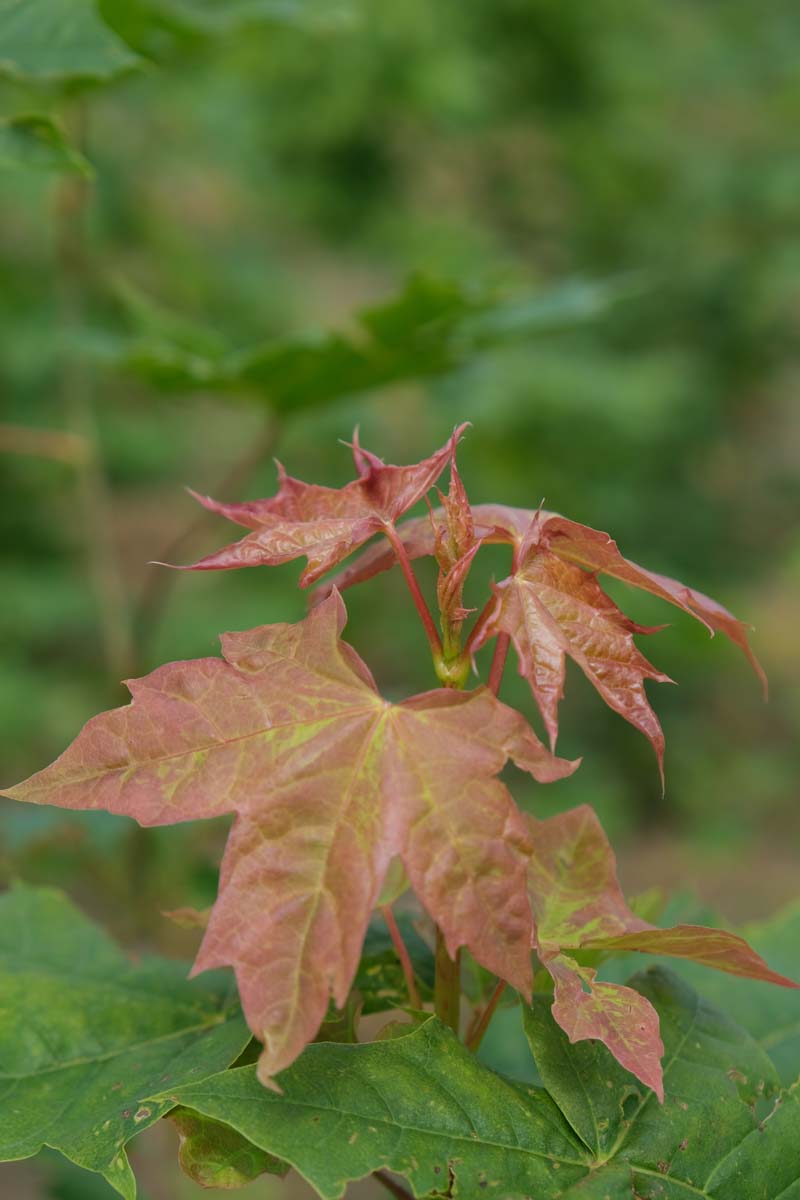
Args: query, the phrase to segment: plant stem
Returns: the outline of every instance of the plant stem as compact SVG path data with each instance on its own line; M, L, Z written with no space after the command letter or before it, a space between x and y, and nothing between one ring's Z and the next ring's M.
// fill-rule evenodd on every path
M479 1047L487 1030L502 995L507 985L505 981L499 979L485 1008L474 1019L466 1038L466 1045L474 1054Z
M0 453L8 453L25 456L42 457L61 462L74 467L81 468L85 466L92 454L92 448L81 435L67 431L39 429L7 424L0 424Z
M460 1001L461 995L460 972L460 950L456 952L455 960L451 958L448 952L443 934L437 925L436 935L434 1002L436 1015L458 1035L460 1023Z
M373 1173L373 1177L379 1182L394 1196L401 1200L413 1200L412 1194L400 1184L393 1179L385 1170L378 1170Z
M504 670L510 641L509 635L505 633L498 634L488 680L488 687L497 697Z
M402 968L411 1007L418 1010L422 1007L420 998L416 983L412 962L408 951L390 905L381 906L380 912L389 930L390 936Z
M85 226L90 197L89 185L85 179L74 176L62 181L56 194L55 224L60 276L62 334L67 344L61 368L61 388L62 402L71 432L88 449L77 478L89 569L96 600L105 659L109 674L115 683L129 673L133 664L133 646L124 584L119 571L111 517L110 495L99 449L99 441L91 393L92 375L79 352L68 344L79 335L83 323L89 267ZM80 106L74 113L73 138L77 148L84 148L86 137L86 113Z
M432 616L420 589L405 547L394 526L389 524L384 527L384 531L394 550L415 605L422 621L432 652L436 656L441 656L442 652L441 641Z
M153 566L146 580L134 610L134 628L139 656L144 657L149 643L156 632L178 573ZM213 487L213 494L221 498L242 486L267 457L271 456L276 447L281 431L277 420L271 419L260 437L249 443L247 449ZM215 514L204 508L198 508L198 512L183 530L170 540L157 555L158 562L171 562L180 557L185 550L215 518Z

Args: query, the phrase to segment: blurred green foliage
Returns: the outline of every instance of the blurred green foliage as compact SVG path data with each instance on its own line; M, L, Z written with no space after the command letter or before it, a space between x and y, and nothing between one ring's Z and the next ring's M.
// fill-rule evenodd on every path
M542 814L589 800L622 844L629 879L670 883L702 863L705 889L742 916L796 892L796 778L800 453L797 334L800 305L800 79L796 67L800 20L795 4L736 0L601 0L587 8L548 0L477 0L469 5L293 0L117 0L111 3L0 0L0 454L2 777L10 782L52 759L93 712L124 699L116 678L172 658L213 653L218 630L301 617L305 601L294 589L299 568L169 577L149 559L188 560L234 536L232 528L197 514L182 484L229 499L271 494L276 453L298 477L339 485L350 476L348 452L336 443L360 423L363 443L393 462L414 461L440 444L460 419L474 422L459 459L472 500L549 507L611 532L630 556L709 592L759 627L754 641L773 682L769 708L736 653L645 597L624 597L628 612L647 623L675 622L644 648L682 687L650 689L667 734L667 798L645 741L600 702L576 672L568 677L560 752L585 758L574 778L546 790L515 779L521 800ZM210 902L222 829L138 831L121 821L7 807L2 810L2 875L63 882L90 904L102 892L127 934L177 945L180 935L160 927L158 909ZM424 638L393 573L349 594L350 636L392 696L432 685ZM469 581L472 604L505 561L493 548ZM526 687L509 670L504 695L533 713ZM756 864L744 879L729 864Z

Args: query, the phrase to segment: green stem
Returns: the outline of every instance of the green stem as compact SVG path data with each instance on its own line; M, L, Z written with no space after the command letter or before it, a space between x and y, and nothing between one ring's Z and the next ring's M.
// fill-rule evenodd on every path
M455 959L450 958L442 931L437 926L436 936L434 1003L436 1015L458 1035L460 1023L460 1003L461 995L460 972L460 951L456 952Z
M62 334L68 347L63 354L60 380L63 407L71 436L84 446L84 458L77 473L78 503L81 511L89 570L97 607L100 631L108 673L113 684L130 673L133 663L133 646L127 608L127 594L119 568L111 515L111 499L101 455L92 394L93 372L74 344L82 330L90 270L86 233L86 224L91 195L87 180L75 176L63 179L56 194L55 226L59 271ZM73 141L82 150L86 140L86 112L79 106L72 115Z
M147 577L133 612L133 625L139 657L142 661L137 663L137 669L147 670L148 652L157 632L179 573L154 566ZM235 496L262 463L272 455L280 436L281 428L277 419L270 417L261 435L249 441L247 448L213 487L212 495L224 500L229 493ZM200 507L189 523L158 552L156 561L171 563L192 552L192 548L208 525L214 522L214 513Z

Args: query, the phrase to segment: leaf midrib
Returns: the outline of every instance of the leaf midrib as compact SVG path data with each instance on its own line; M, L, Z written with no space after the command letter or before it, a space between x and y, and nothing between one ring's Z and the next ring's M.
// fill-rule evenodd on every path
M367 1115L342 1108L327 1108L318 1104L295 1099L283 1100L279 1097L267 1102L279 1103L324 1114L352 1118L366 1124L379 1125L405 1133L417 1134L434 1138L446 1138L450 1141L463 1142L473 1147L485 1146L508 1152L517 1152L549 1162L557 1162L562 1165L585 1167L589 1171L592 1165L590 1159L564 1159L517 1144L499 1142L483 1137L475 1138L462 1134L409 1125L372 1115ZM195 1092L184 1099L176 1101L193 1108L198 1095L202 1097L204 1093ZM151 1099L158 1101L177 1097L161 1093ZM222 1120L236 1128L230 1117L217 1116L216 1119ZM244 1136L255 1142L255 1137L241 1129L237 1130ZM260 1147L270 1153L277 1153L264 1145ZM289 1157L282 1150L279 1157Z
M132 1052L216 1027L225 1024L230 1017L226 1016L191 1026L139 1042L132 1042L119 1049L92 1056L87 1056L22 1074L7 1073L0 1071L0 1079L21 1082L81 1066L86 1066L111 1060Z

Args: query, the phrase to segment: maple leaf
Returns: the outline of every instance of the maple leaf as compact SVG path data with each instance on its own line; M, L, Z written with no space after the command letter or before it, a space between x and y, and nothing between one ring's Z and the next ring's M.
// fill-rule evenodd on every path
M596 981L594 970L578 963L570 952L629 950L685 958L732 974L794 988L799 985L770 969L763 959L738 935L722 930L684 924L663 930L635 916L627 905L617 879L615 855L594 812L587 804L546 820L527 817L534 847L528 872L537 953L554 981L553 1015L573 1043L590 1037L604 1042L616 1059L664 1099L660 1060L663 1052L656 1014L644 997L622 985Z
M308 564L300 576L300 586L309 586L375 534L392 529L395 521L426 495L453 456L457 442L467 425L458 426L448 443L430 457L412 466L385 465L380 459L360 446L356 433L352 447L358 478L339 489L305 483L288 475L278 462L279 490L272 498L228 505L191 491L192 496L207 508L252 531L247 536L179 570L222 570L249 566L278 565L305 555Z
M439 492L444 520L438 525L432 511L431 520L435 533L434 554L440 569L437 589L439 604L443 619L459 626L470 612L462 606L462 595L467 573L480 543L475 534L473 518L467 495L453 458L451 462L449 490L447 495Z
M529 995L532 924L526 882L530 846L526 823L497 775L509 757L542 782L564 777L578 765L552 757L520 715L483 687L469 693L438 689L392 705L381 697L364 662L339 636L346 617L342 600L336 592L299 623L274 625L222 636L223 657L169 664L130 684L133 703L93 718L57 762L6 793L15 799L82 809L106 808L152 826L236 812L223 860L220 887L194 970L233 965L249 1026L264 1045L260 1069L264 1081L291 1062L319 1028L331 995L344 1008L370 916L391 860L399 856L421 901L443 931L450 954L465 944L481 964Z
M496 605L493 613L468 643L473 652L501 633L511 636L518 657L520 674L528 680L554 750L558 731L558 706L562 696L567 654L578 664L607 703L647 736L655 749L663 779L664 735L645 693L645 679L671 683L670 678L653 667L637 648L632 635L656 632L662 627L642 627L625 616L598 584L596 574L603 573L658 596L700 620L712 634L722 632L745 653L766 689L766 677L747 640L747 626L710 597L624 558L613 539L607 534L549 512L488 504L471 506L474 536L481 543L506 543L514 546L514 568L511 575L495 586ZM391 567L397 559L391 547L377 544L368 548L326 585L318 589L315 598L323 598L333 586L342 589L364 581ZM436 531L423 517L403 522L396 530L410 559L437 553ZM433 513L434 521L444 512L442 508Z
M571 562L565 561L540 542L540 520L534 517L529 534L522 540L515 572L493 588L498 602L493 616L475 643L475 650L488 638L502 632L510 636L517 653L520 673L528 681L554 749L558 731L558 708L563 692L567 654L575 661L606 702L647 736L654 747L663 776L664 737L658 720L647 699L643 683L647 678L670 683L669 677L656 670L638 650L632 635L655 631L629 620L599 585L595 577Z

